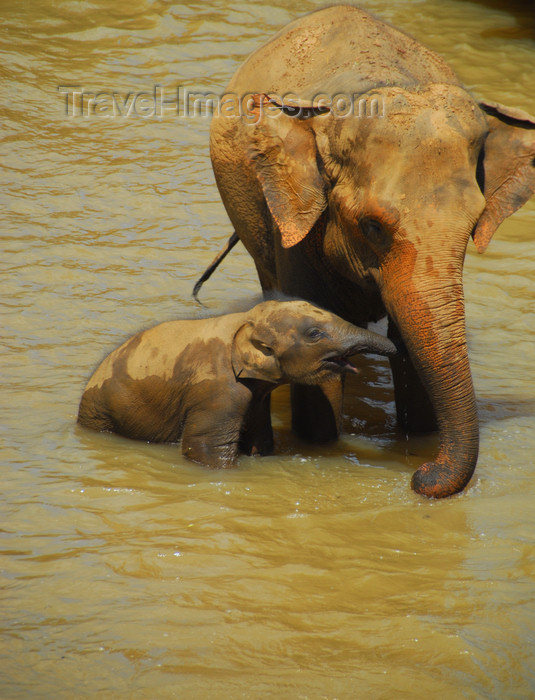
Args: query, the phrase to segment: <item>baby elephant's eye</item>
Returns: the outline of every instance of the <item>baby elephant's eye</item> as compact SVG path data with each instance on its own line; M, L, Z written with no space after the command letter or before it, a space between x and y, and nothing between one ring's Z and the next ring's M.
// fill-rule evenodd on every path
M326 333L320 329L316 327L311 327L306 330L304 334L306 339L312 342L315 342L321 339L326 337Z

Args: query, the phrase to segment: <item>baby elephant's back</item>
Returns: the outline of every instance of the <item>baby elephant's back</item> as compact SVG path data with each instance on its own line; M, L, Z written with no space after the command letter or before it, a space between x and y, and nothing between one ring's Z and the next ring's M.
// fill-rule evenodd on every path
M78 418L79 423L94 430L115 432L136 439L161 442L177 442L180 438L188 405L192 402L189 394L198 390L199 385L208 383L221 372L228 361L226 343L215 334L218 325L215 319L176 321L164 323L135 335L106 357L88 382L80 403Z

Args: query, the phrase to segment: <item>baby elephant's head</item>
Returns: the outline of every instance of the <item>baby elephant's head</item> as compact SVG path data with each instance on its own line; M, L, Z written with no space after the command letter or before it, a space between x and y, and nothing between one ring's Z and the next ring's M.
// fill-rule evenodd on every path
M270 301L259 304L252 309L246 322L239 328L234 337L232 352L232 361L235 374L238 378L261 379L275 383L294 382L304 384L315 384L346 371L356 371L349 361L350 357L358 353L371 353L388 356L396 354L396 348L390 340L372 332L356 327L333 314L304 301Z

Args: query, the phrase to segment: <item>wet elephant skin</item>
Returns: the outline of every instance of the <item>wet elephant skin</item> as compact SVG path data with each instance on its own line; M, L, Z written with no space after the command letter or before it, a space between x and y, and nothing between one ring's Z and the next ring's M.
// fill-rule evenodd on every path
M233 465L239 452L266 454L272 450L273 442L270 414L269 395L276 386L293 381L311 385L335 379L343 372L353 370L348 358L356 353L369 352L390 356L396 353L395 345L388 339L353 325L304 301L269 301L260 304L247 312L194 321L171 321L139 333L110 354L98 368L87 384L80 403L78 423L93 430L114 432L135 439L156 442L182 442L182 453L193 460L213 467Z
M358 325L388 315L390 337L405 345L407 352L391 359L398 423L409 432L439 429L439 448L435 459L416 470L411 484L416 492L432 497L446 497L462 490L471 479L478 458L479 431L475 397L467 351L462 273L466 248L471 236L479 252L484 251L498 225L530 198L535 188L535 119L522 110L492 102L476 102L451 69L439 56L403 33L354 6L332 6L294 21L251 55L230 80L227 93L250 96L248 113L230 118L222 112L211 121L211 157L218 187L235 231L255 261L262 288L268 293L274 290L307 299ZM343 392L327 387L292 386L294 428L306 439L331 439L339 430L339 403ZM353 99L353 112L339 114L334 99L338 94ZM318 421L329 430L317 431Z

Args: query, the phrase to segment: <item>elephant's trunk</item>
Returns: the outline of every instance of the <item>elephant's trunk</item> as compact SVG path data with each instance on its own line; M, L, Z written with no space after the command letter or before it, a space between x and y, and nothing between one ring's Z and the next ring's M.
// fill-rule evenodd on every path
M413 476L412 487L417 493L436 498L446 497L462 490L468 483L474 471L478 456L479 434L476 404L466 345L464 303L462 283L462 264L457 259L444 266L441 271L433 270L433 275L428 274L401 280L398 272L385 286L383 294L386 306L397 326L434 409L440 437L439 451L434 461L421 465Z
M397 349L394 343L390 339L381 336L376 333L347 324L347 333L344 344L344 354L349 356L354 354L363 353L371 353L389 357L397 355Z

